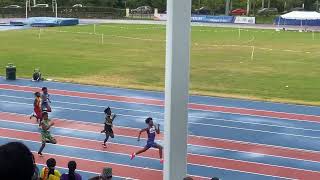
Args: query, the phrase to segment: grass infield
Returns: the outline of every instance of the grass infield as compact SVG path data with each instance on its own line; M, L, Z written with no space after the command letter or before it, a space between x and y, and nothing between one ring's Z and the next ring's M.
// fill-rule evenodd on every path
M191 84L190 89L193 94L220 96L307 104L320 105L320 59L320 34L308 32L289 32L269 30L255 30L205 27L192 27L191 65ZM139 25L106 24L97 25L94 32L94 25L57 28L33 29L0 32L0 62L3 67L8 63L14 63L17 67L17 73L18 77L30 78L34 68L40 68L45 77L62 81L118 87L153 90L163 90L164 84L165 44L165 26L157 25ZM3 69L1 75L6 74Z

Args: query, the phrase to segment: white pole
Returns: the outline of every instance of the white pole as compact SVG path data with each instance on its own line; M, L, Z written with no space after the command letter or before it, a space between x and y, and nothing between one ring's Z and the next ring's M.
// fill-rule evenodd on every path
M25 13L26 21L28 18L28 0L26 0L26 4Z
M246 15L249 16L250 10L250 0L247 0L247 10Z
M252 46L251 60L255 59L254 58L254 56L255 46Z
M312 33L312 39L315 40L315 35L313 30Z
M230 0L226 0L225 3L225 15L228 16L230 11Z
M190 37L191 7L191 0L167 0L167 12L168 14L166 34L166 65L165 88L165 115L164 148L164 180L181 180L187 175L187 138L188 106L187 108L188 100L189 79L190 47Z
M238 39L242 38L241 37L241 29L239 27L238 35Z
M101 37L101 43L104 44L104 34L102 34Z
M55 3L55 10L56 20L58 18L58 14L57 9L58 11L57 4L57 0Z

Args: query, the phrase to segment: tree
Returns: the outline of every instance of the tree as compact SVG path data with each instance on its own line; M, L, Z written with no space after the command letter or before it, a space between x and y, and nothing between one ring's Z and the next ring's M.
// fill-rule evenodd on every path
M151 0L151 6L155 8L158 8L159 10L159 12L163 12L166 11L166 0Z

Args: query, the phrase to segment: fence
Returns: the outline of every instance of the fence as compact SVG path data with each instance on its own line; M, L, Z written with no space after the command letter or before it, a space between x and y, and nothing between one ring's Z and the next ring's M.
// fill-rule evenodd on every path
M60 7L56 10L58 10L58 16L60 17L69 18L88 18L109 19L115 19L124 18L126 14L126 10L124 9L111 8L103 7L88 7L76 8L64 7ZM23 8L0 8L0 18L21 18L25 17L25 9ZM31 17L54 17L55 13L52 8L48 8L32 7L30 11L28 9L28 16Z

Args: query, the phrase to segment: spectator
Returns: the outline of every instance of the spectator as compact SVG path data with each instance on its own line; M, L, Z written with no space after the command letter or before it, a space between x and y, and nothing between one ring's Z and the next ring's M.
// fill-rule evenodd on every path
M68 167L69 171L68 173L64 173L61 177L61 180L82 180L82 177L77 173L75 173L75 172L77 165L75 161L71 161L68 163Z
M219 180L219 178L215 177L214 177L210 180Z
M112 168L104 168L102 174L98 176L88 179L90 180L112 180Z
M41 172L41 176L40 176L42 180L60 180L61 175L59 171L57 170L55 170L56 162L56 160L52 158L48 159L46 163L47 165L47 167L44 167Z
M6 180L31 180L32 177L34 173L34 167L32 158L32 154L28 148L23 144L19 142L12 142L7 144L0 146L0 179Z
M32 157L34 168L34 173L32 177L32 180L39 180L39 169L36 164L35 161L33 154Z

